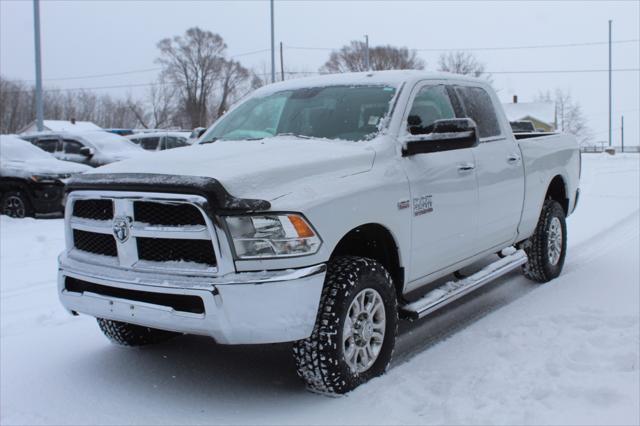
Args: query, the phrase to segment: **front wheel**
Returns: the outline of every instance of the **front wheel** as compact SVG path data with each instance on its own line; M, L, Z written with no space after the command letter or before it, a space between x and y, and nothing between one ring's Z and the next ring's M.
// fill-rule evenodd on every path
M553 200L546 200L543 206L540 218L534 233L523 245L528 257L528 262L523 266L523 270L526 277L538 282L547 282L559 276L562 270L566 254L567 232L564 210L558 202Z
M383 373L389 364L395 343L398 321L397 300L393 283L389 274L381 264L372 259L348 256L335 259L330 263L321 298L316 324L311 336L295 343L293 349L298 374L306 383L309 389L317 392L342 394L354 389L361 384Z
M29 201L26 196L22 191L12 191L7 193L2 197L1 204L1 210L2 214L15 218L23 218L32 215L32 210Z

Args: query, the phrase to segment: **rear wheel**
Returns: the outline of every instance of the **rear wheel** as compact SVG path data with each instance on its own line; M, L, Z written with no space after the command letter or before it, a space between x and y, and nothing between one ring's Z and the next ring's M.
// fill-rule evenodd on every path
M124 346L140 346L158 343L168 340L180 334L178 333L155 329L123 322L98 318L97 321L102 332L114 343Z
M32 210L28 199L22 191L11 191L3 195L1 202L1 210L2 214L15 218L22 218L33 215Z
M321 298L317 321L311 336L294 344L293 351L298 374L306 383L310 390L325 393L346 393L372 378L384 373L391 359L397 333L398 313L395 289L390 275L380 263L372 259L348 256L335 259L330 264Z
M558 202L553 200L545 200L540 218L534 233L523 245L528 257L528 262L523 266L523 270L526 277L538 282L547 282L559 276L562 270L566 254L567 231L564 210Z

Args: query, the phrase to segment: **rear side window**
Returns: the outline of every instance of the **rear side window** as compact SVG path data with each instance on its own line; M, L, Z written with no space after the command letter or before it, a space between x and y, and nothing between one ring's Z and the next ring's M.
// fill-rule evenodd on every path
M34 144L43 150L50 153L54 153L58 151L59 149L58 150L59 141L56 139L40 139L42 140L37 140Z
M456 90L461 100L467 117L473 119L478 127L479 137L482 138L497 136L501 134L500 128L493 104L489 95L484 89L476 87L457 87Z
M445 86L440 85L436 86L428 86L421 88L414 100L407 120L408 132L413 135L426 134L432 132L434 122L438 120L455 118L455 113Z

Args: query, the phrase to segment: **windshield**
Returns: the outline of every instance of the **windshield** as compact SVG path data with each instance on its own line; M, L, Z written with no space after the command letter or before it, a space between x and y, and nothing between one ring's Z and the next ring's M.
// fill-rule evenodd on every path
M122 152L130 152L134 151L139 153L142 149L124 137L104 131L94 131L92 132L85 132L78 134L84 139L94 145L99 151L116 154Z
M2 135L0 138L0 158L7 161L21 161L39 159L52 159L53 157L48 153L33 145L29 142L25 141L14 136Z
M278 135L292 135L315 138L340 139L357 141L371 139L379 132L379 125L389 110L391 101L395 93L395 88L386 86L330 86L289 90L275 93L262 97L250 98L227 114L202 138L200 144L219 140L239 140L268 138Z

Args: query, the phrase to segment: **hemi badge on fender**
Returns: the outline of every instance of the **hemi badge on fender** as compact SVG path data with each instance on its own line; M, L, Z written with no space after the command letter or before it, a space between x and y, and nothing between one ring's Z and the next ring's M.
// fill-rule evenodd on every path
M399 200L397 204L398 209L401 210L406 209L410 207L410 200Z

